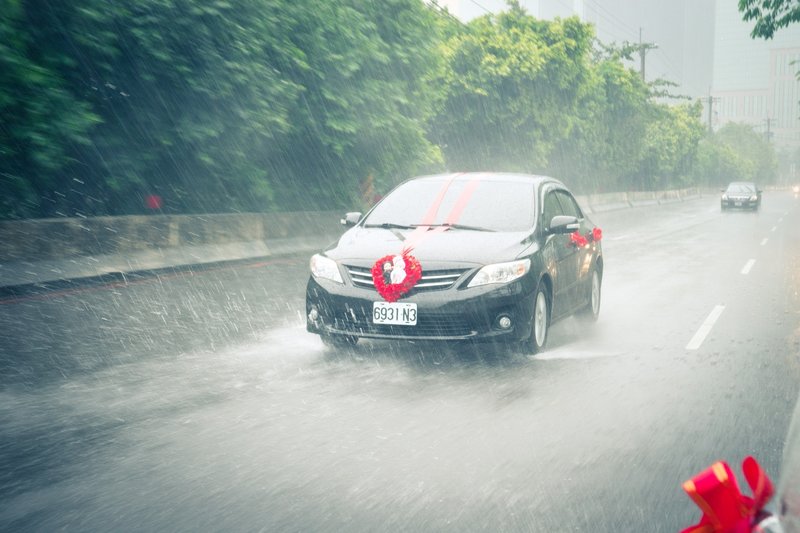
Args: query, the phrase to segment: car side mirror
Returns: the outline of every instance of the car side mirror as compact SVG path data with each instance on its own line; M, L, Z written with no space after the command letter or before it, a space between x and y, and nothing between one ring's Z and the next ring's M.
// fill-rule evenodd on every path
M362 212L349 212L345 214L344 218L340 219L340 222L342 225L350 227L356 225L362 217Z
M580 229L580 223L577 217L564 215L559 215L552 218L549 225L548 232L552 234L565 234L572 233Z

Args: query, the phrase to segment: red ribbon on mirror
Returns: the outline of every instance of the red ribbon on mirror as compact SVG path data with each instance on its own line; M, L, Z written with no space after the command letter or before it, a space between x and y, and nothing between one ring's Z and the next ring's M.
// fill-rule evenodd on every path
M602 230L598 227L594 227L591 231L587 232L585 236L581 234L577 230L570 234L570 240L569 245L578 247L578 248L587 246L591 242L599 242L602 238Z

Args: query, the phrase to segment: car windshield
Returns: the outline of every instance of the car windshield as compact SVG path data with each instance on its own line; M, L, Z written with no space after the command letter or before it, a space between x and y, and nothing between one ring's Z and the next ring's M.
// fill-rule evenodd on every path
M397 188L374 208L365 221L365 225L372 226L390 225L395 226L413 226L421 224L457 224L458 227L510 232L523 231L532 227L534 216L534 186L531 182L515 181L480 181L476 183L469 179L455 180L447 188L443 198L438 199L447 182L443 180L425 179L406 182ZM426 214L439 202L435 215L432 219L426 221Z
M755 185L747 183L732 183L727 187L726 193L731 194L754 194L756 191Z

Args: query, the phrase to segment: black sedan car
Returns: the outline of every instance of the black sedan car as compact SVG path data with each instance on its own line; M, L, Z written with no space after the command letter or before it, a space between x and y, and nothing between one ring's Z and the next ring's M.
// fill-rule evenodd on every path
M762 191L752 182L731 182L726 188L721 190L721 210L734 209L743 209L758 210L761 203L761 195Z
M319 334L327 345L354 344L359 338L432 340L494 340L521 343L527 353L535 353L545 348L551 323L575 313L595 321L599 313L603 267L600 230L585 216L572 194L560 181L549 177L498 173L462 173L418 177L402 183L363 216L359 213L348 213L342 223L352 226L335 244L310 259L311 274L306 290L307 330Z

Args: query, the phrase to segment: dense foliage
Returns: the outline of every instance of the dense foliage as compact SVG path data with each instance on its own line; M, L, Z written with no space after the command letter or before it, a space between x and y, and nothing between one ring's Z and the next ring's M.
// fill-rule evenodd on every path
M182 213L339 208L369 201L406 177L426 171L486 169L551 173L583 192L666 187L709 181L696 170L713 156L707 152L716 142L704 138L697 105L669 106L658 102L653 93L610 47L597 45L591 26L573 18L545 22L530 16L514 1L502 15L481 17L465 24L421 0L306 0L297 3L284 0L143 0L113 3L102 0L0 0L0 218L138 213L148 211Z
M699 183L714 186L733 181L754 181L759 184L771 183L778 170L778 158L773 148L763 135L754 131L753 127L745 124L728 123L713 136L702 139L698 147L697 160L693 170L695 181Z
M759 37L771 40L777 30L795 22L800 22L800 2L796 0L739 0L738 7L745 21L756 21L751 35L754 38Z

